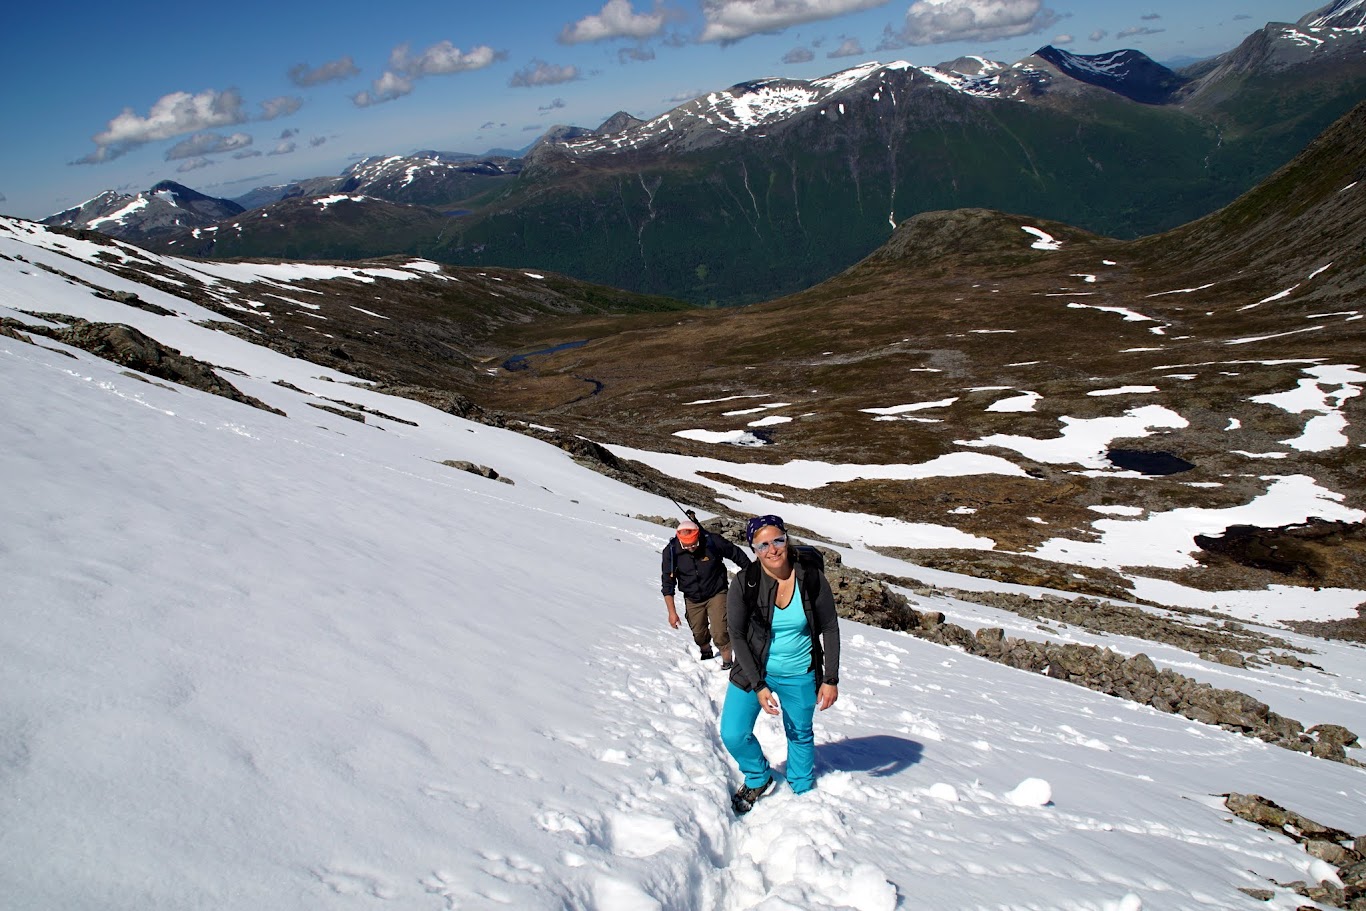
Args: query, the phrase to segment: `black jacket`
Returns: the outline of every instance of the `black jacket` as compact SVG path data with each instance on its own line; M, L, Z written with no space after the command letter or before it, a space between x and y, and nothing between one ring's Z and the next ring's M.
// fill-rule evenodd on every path
M746 597L747 573L738 573L730 585L727 602L727 617L734 658L730 679L736 686L748 692L757 690L763 682L769 653L777 593L777 581L759 569L757 573L757 589ZM812 636L812 666L818 683L838 684L840 643L837 614L830 585L822 572L814 565L798 559L794 568L802 594L803 607Z
M726 589L728 577L723 558L728 558L741 570L749 566L751 560L739 547L720 536L709 532L702 532L704 546L695 555L680 545L676 537L672 538L662 551L661 590L663 595L672 596L679 587L687 599L696 602L705 601Z

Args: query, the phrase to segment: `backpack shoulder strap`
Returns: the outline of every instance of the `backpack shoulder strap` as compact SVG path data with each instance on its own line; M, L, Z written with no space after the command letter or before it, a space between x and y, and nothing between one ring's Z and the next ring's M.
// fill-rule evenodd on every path
M757 562L748 565L742 572L744 586L743 591L744 601L751 614L756 609L758 602L758 587L760 568Z
M799 545L796 549L796 555L798 562L804 567L803 582L803 597L806 604L813 605L820 592L819 578L824 572L824 558L820 551L809 545Z

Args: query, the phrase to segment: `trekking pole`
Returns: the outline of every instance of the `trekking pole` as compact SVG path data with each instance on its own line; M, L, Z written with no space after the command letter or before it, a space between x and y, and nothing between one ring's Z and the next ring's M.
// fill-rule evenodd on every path
M666 492L665 494L684 515L688 519L702 528L702 524L698 519L694 510L686 508L677 502L671 495Z
M670 492L657 484L649 477L627 464L622 463L622 467L629 471L642 481L651 491L668 499L688 519L696 524L701 528L703 527L694 510L683 507Z
M698 519L694 510L686 508L679 503L669 491L659 486L652 480L639 472L632 469L635 474L651 488L657 493L662 495L671 501L675 506L686 518L702 527L701 523Z

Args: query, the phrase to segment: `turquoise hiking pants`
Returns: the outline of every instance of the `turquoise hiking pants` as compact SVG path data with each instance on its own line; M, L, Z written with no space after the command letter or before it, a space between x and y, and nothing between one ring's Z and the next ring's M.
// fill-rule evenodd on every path
M766 678L768 685L779 700L788 747L788 755L785 776L794 793L803 793L814 788L814 740L813 727L817 690L814 671L789 677L771 676ZM770 766L752 730L761 711L757 693L744 691L732 683L728 686L720 722L720 732L723 743L736 761L748 787L760 787L770 778Z

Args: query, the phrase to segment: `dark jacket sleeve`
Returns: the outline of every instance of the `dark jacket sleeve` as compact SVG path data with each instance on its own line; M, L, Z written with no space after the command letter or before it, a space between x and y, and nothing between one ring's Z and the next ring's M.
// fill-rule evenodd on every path
M727 596L727 623L731 638L731 647L736 667L731 676L732 681L743 688L746 681L751 692L756 688L756 684L764 681L764 675L759 670L756 657L750 646L747 635L751 619L751 613L744 596L745 574L742 570L732 579Z
M729 559L742 571L750 565L752 559L740 547L726 539L717 535L717 539L721 544L721 555Z
M813 632L821 637L824 666L818 678L818 684L838 679L840 655L840 638L837 613L833 598L833 593L826 576L822 572L819 576L819 589L814 612L819 629Z
M676 584L674 576L675 568L675 560L672 553L673 544L671 540L663 549L661 556L661 591L664 596L673 596L676 591Z

